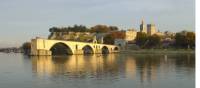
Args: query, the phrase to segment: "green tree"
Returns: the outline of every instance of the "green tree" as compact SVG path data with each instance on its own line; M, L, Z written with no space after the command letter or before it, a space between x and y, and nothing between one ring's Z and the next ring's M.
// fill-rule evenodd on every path
M113 36L111 35L113 34L109 34L105 36L103 40L104 42L104 44L114 44L114 40L115 40Z
M82 25L77 25L75 24L72 28L71 26L65 27L59 27L61 28L57 27L53 27L49 29L49 32L52 32L50 33L55 32L88 32L89 30L86 26Z
M118 31L120 29L116 26L109 26L110 31Z
M186 39L185 41L186 37L184 34L180 33L176 33L175 38L175 46L178 47L182 48L186 46L187 44Z
M72 32L88 32L89 30L86 26L82 25L76 25L76 23L73 27L69 27L66 29Z
M154 48L160 46L161 42L161 37L155 34L153 35L148 37L148 41L146 47L149 48Z
M110 28L108 26L104 25L97 25L93 27L92 26L90 32L101 33L105 33L110 31Z
M193 32L187 32L186 36L186 40L187 42L188 48L192 48L195 47L195 33Z
M137 32L136 40L136 44L140 46L141 47L143 47L147 41L148 37L146 33L141 32Z
M31 43L29 42L25 42L24 44L23 42L22 48L25 55L29 55L31 50Z
M183 32L176 33L175 38L175 46L179 48L192 48L193 47L194 49L195 45L195 33L193 32L181 31Z
M59 30L59 28L55 27L53 27L49 29L49 32L58 32Z

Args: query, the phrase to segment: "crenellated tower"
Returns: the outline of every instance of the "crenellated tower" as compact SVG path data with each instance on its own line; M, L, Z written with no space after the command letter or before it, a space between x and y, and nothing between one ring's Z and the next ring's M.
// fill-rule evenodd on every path
M147 29L143 19L142 20L142 21L140 25L140 32L142 32L147 33Z

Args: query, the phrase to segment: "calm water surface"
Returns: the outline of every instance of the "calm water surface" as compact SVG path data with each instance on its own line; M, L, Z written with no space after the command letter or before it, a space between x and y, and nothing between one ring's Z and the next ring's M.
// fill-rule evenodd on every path
M133 55L123 54L111 54L106 56L94 55L82 56L84 55L76 55L61 57L42 56L38 57L28 57L21 54L6 54L0 53L0 88L195 88L195 54L185 54L159 55L137 54Z

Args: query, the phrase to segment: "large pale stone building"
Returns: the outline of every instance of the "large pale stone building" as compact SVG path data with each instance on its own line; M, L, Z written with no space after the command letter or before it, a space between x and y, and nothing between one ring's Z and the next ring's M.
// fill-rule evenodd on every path
M123 32L125 35L124 39L115 39L115 40L114 44L120 47L121 50L122 48L122 50L126 48L126 47L129 43L134 42L135 39L137 35L137 31L134 30L134 29L130 29L128 30Z
M152 35L156 33L157 33L157 31L155 25L156 24L147 24L147 33L148 35Z
M137 33L138 32L133 29L128 29L130 30L125 31L125 40L128 41L134 41L136 37Z
M140 27L140 32L143 32L150 36L150 35L154 35L155 34L161 36L165 35L161 32L157 31L155 24L149 24L145 25L144 22L144 20L142 20Z

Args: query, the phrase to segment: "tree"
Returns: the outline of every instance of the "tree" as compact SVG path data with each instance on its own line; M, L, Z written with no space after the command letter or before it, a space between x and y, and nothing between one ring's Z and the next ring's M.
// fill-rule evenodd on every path
M25 55L29 55L31 50L31 43L29 42L25 42L24 44L23 42L22 48L24 52Z
M141 47L143 47L147 41L148 37L146 33L141 32L137 32L136 40L136 44L140 46Z
M195 47L195 33L193 32L181 31L183 32L176 33L175 38L175 43L176 47L183 48L188 48Z
M52 32L50 33L55 32L88 32L89 30L86 26L82 25L77 25L75 24L72 28L71 26L65 27L59 27L61 28L57 27L53 27L49 29L49 32Z
M150 48L159 46L161 42L161 37L155 34L153 35L148 37L148 41L146 47Z
M110 31L118 31L120 29L116 26L109 26Z
M101 33L105 33L110 31L110 28L108 26L104 25L97 25L93 27L92 26L90 32Z
M59 28L55 27L53 27L49 29L49 32L55 32L59 31Z
M175 43L176 47L180 47L181 48L186 46L187 44L185 40L186 38L185 39L186 35L185 37L184 35L180 33L176 33L175 38Z
M188 47L189 48L195 47L195 33L193 32L187 32L186 37L186 39Z
M115 40L113 36L110 34L109 34L105 36L103 40L104 42L104 44L114 44L114 40Z
M111 32L111 37L112 35L114 39L124 39L125 37L125 33L121 31L113 31L115 32Z
M86 26L82 25L76 25L76 23L73 27L69 27L66 29L72 32L88 32L89 30Z

